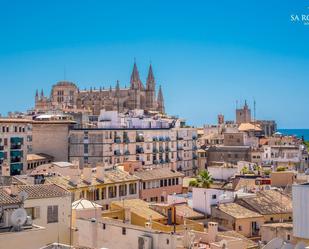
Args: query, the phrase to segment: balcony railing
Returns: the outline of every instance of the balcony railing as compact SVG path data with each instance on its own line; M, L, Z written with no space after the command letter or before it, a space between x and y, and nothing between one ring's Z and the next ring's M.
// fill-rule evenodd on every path
M119 144L120 142L121 144L121 138L119 137L115 137L114 142Z

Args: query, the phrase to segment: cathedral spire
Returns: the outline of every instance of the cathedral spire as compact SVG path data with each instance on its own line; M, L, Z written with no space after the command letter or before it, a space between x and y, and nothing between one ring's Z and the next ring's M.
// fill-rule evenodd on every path
M44 93L42 88L41 90L41 98L45 97L44 96Z
M163 92L162 91L161 85L160 85L158 93L157 101L158 107L158 111L162 113L166 112L165 111L164 104Z
M150 64L147 78L146 85L147 90L154 90L155 88L155 81L152 68L152 65Z
M139 73L137 67L136 62L134 62L133 70L131 76L130 82L131 86L131 89L143 89L143 85L140 79Z

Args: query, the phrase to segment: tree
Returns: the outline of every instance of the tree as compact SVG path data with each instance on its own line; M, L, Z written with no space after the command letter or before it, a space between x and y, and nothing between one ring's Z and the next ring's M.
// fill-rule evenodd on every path
M286 170L286 167L282 166L278 166L276 170L277 172L281 172Z
M197 175L196 179L192 180L189 182L189 186L194 187L207 188L211 187L210 186L213 182L212 176L210 175L208 171L204 170L203 170Z

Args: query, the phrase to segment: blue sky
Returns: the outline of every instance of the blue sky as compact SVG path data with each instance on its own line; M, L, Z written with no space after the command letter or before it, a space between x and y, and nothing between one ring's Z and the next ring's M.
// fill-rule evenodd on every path
M144 81L151 60L157 83L162 84L167 112L186 118L190 124L197 125L216 122L216 115L221 112L229 119L234 119L235 102L243 103L246 98L251 105L255 97L257 105L257 117L261 119L276 119L280 128L309 128L309 96L309 25L291 22L290 16L297 14L309 14L309 1L256 0L244 1L237 0L207 1L168 1L164 0L148 1L82 1L76 0L28 1L0 0L0 113L5 114L9 111L24 110L33 106L35 89L42 89L49 94L51 85L64 78L64 67L66 72L66 79L74 82L81 88L115 85L117 79L123 87L128 84L135 56L141 76Z

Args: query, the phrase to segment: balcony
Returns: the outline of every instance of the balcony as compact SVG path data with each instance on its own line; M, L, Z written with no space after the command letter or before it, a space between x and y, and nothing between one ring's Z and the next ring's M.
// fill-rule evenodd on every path
M0 145L0 151L3 151L4 150L4 146L2 145Z
M161 145L159 148L159 152L162 153L164 152L164 149Z
M166 162L162 159L160 159L160 164L164 164Z
M177 169L177 171L182 171L182 166L178 166Z
M182 161L184 159L180 156L178 156L177 159L177 161Z
M153 164L159 164L159 161L157 160L153 160Z
M10 162L13 163L20 163L21 162L21 158L19 157L11 157Z
M195 160L198 158L196 154L193 154L192 158Z
M171 151L169 147L165 147L165 151L168 152L170 152Z
M22 145L20 144L11 144L11 145L10 149L13 150L21 150L22 149Z
M157 137L153 137L153 141L155 142L159 140L158 139Z
M127 155L131 155L130 154L129 150L125 150L124 155L129 156Z
M122 143L121 142L121 138L119 137L115 137L114 142L118 144Z
M194 134L192 137L193 140L196 140L197 138L196 134L195 136Z
M158 153L158 149L154 147L153 149L153 153Z
M172 161L168 158L166 158L165 162L168 163L170 163Z
M21 137L11 137L10 141L12 145L13 144L17 144L22 145L23 143L23 138Z
M165 139L165 141L171 141L170 137L166 136Z
M115 150L114 153L114 155L119 156L121 156L121 154L120 150Z
M129 137L124 137L123 140L123 142L127 144L131 142L130 141Z
M145 153L144 152L143 147L137 147L136 149L136 153L139 154Z
M23 151L19 150L12 150L14 151L10 151L10 156L13 157L23 157Z
M2 151L0 151L0 158L2 158L3 160L4 156L4 152Z
M164 137L162 136L160 136L159 139L159 141L164 141Z
M181 136L177 136L177 140L182 140L185 139Z
M23 164L21 163L13 163L15 164L10 164L10 171L11 175L19 175L23 169Z
M192 149L195 150L197 150L197 146L195 144Z
M183 146L179 145L177 147L178 150L183 150Z

